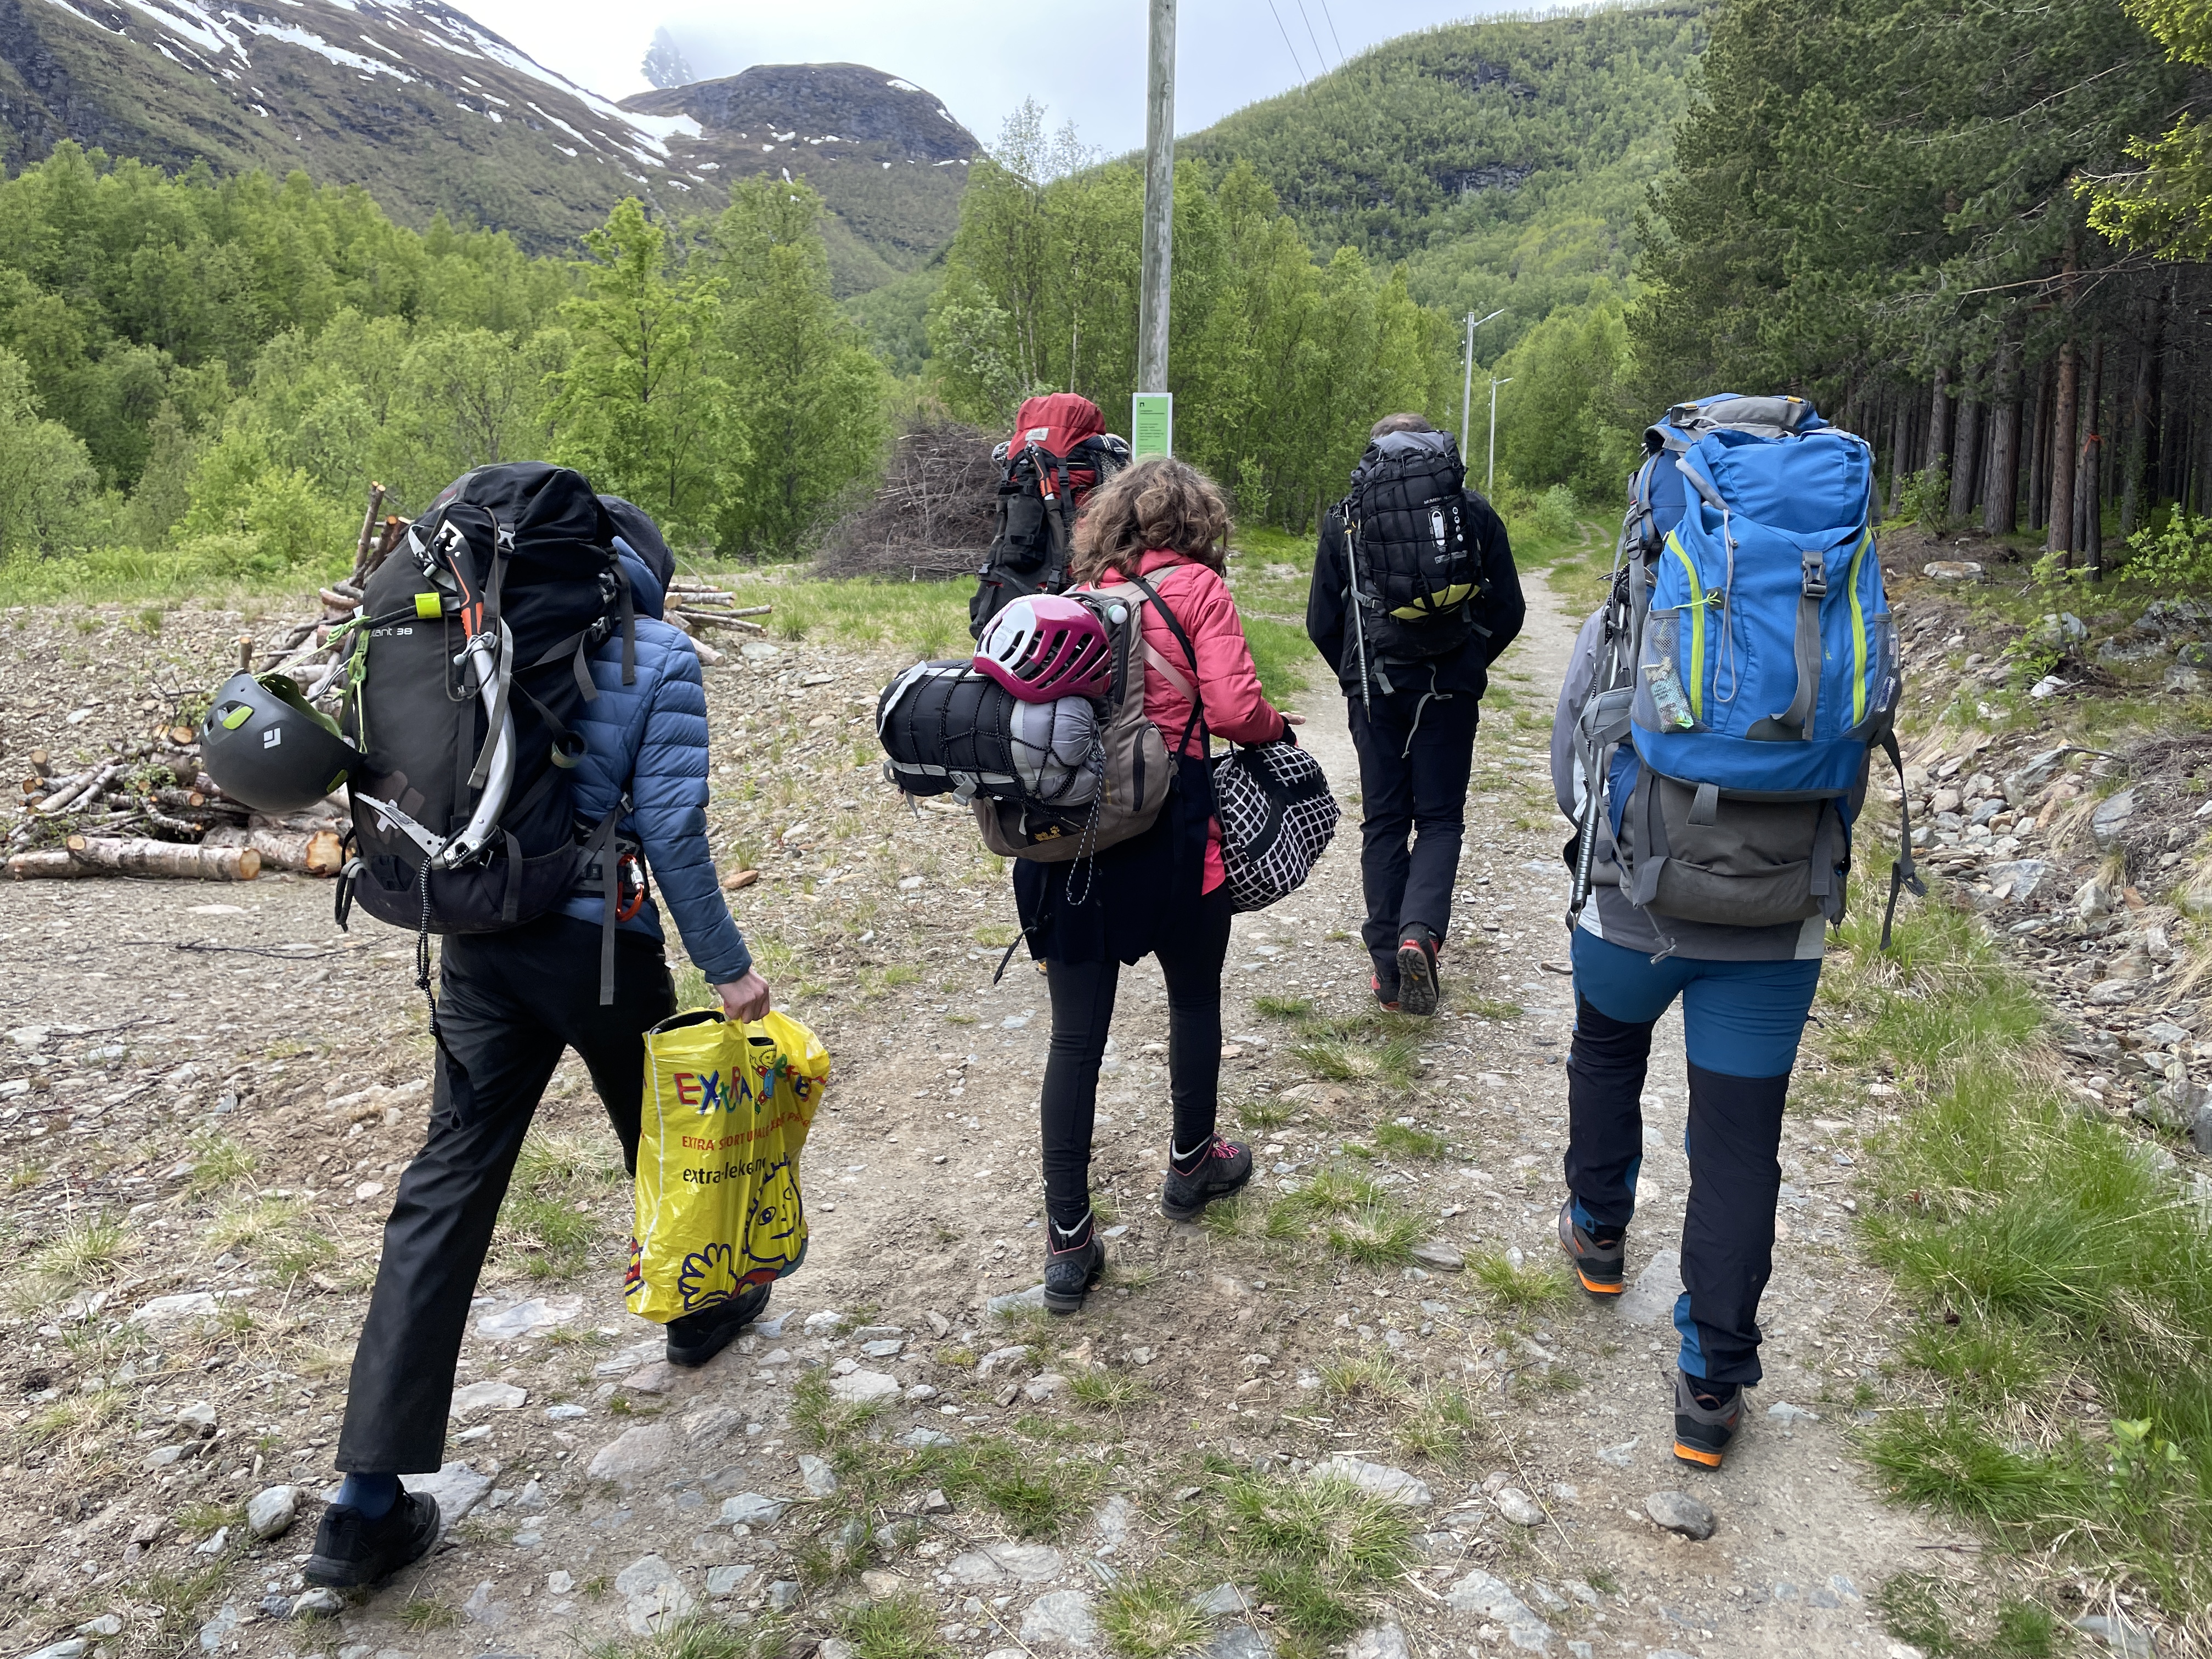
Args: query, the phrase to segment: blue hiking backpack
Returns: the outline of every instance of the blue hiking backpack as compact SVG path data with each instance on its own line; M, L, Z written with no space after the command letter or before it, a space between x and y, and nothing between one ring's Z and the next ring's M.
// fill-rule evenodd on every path
M1896 635L1874 540L1874 465L1865 441L1832 427L1802 398L1721 396L1676 406L1645 433L1646 459L1632 478L1595 675L1575 716L1574 750L1584 789L1571 908L1577 920L1597 872L1601 811L1621 891L1654 916L1749 927L1844 915L1854 826L1876 747L1903 773L1893 723L1900 686ZM1884 948L1899 889L1923 890L1912 867L1909 817L1892 878Z

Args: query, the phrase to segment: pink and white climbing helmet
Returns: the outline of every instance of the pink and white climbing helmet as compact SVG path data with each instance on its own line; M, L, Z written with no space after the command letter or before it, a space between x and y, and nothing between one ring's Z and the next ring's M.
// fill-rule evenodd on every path
M1106 631L1097 616L1081 602L1063 596L1040 594L1014 599L1000 611L985 628L974 656L974 665L1018 700L1039 703L1069 696L1099 697L1106 694L1110 678L1111 651Z

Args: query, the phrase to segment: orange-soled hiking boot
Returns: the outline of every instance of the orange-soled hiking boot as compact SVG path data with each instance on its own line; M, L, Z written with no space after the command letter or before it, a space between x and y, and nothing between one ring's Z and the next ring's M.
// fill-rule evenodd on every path
M1680 1461L1713 1470L1721 1468L1726 1450L1740 1425L1742 1401L1741 1385L1713 1385L1678 1370L1675 1382L1674 1455Z
M1615 1237L1610 1244L1598 1244L1573 1218L1573 1200L1571 1197L1561 1207L1557 1228L1559 1245L1572 1264L1578 1279L1585 1291L1595 1296L1611 1297L1621 1294L1625 1286L1625 1234Z

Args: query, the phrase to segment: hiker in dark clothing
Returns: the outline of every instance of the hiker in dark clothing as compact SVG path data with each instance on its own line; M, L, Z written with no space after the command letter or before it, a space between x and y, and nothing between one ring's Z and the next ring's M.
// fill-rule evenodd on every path
M1308 600L1307 632L1347 692L1352 734L1359 760L1363 805L1362 867L1367 915L1362 931L1372 962L1372 989L1383 1007L1427 1015L1437 1008L1437 954L1448 933L1478 714L1491 665L1520 633L1526 609L1504 526L1486 499L1463 484L1458 486L1464 539L1479 561L1481 586L1461 603L1436 616L1403 622L1371 604L1353 616L1352 568L1346 520L1352 497L1324 519ZM1393 434L1426 434L1397 441L1424 446L1448 474L1459 471L1450 441L1419 415L1399 414L1376 422L1354 488Z

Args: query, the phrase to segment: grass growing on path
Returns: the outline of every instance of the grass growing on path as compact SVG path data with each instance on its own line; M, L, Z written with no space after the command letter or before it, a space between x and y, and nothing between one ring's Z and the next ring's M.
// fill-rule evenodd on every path
M2183 1618L2212 1605L2212 1248L2203 1206L2154 1144L2119 1122L2086 1114L2061 1091L2033 996L1967 915L1928 902L1901 915L1894 957L1877 951L1879 920L1866 915L1849 925L1823 987L1825 1043L1832 1064L1885 1070L1919 1083L1924 1098L1882 1146L1864 1236L1921 1316L1902 1346L1928 1391L1921 1402L1888 1414L1867 1443L1871 1461L1897 1495L1937 1505L1988 1527L2019 1550L2045 1550Z

